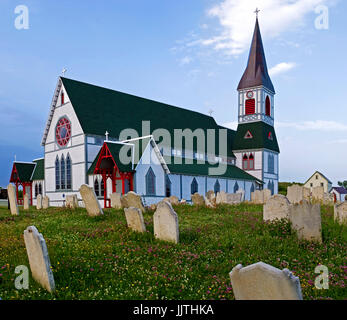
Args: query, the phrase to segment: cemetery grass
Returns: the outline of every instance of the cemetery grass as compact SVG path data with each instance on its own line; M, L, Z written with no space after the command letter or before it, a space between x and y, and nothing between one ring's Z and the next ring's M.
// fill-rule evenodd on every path
M144 216L147 232L143 234L132 232L127 227L123 210L106 209L103 217L88 217L84 208L73 210L62 208L53 208L38 211L32 207L29 211L20 210L20 216L11 216L7 208L0 208L0 298L4 300L11 299L130 299L175 299L210 300L234 299L229 277L229 273L239 262L244 266L261 261L281 269L287 268L299 277L304 299L346 299L345 281L347 274L346 252L347 244L347 228L333 222L333 207L322 207L322 226L323 240L322 244L299 241L292 231L288 222L264 223L262 219L262 206L246 204L232 206L224 205L214 209L182 205L174 207L179 217L180 243L177 245L156 240L153 235L153 211L148 211ZM19 264L29 266L23 238L23 232L29 225L35 225L46 240L57 290L53 295L42 288L30 277L28 290L16 290L14 284L16 276L15 269ZM322 264L329 268L329 290L319 290L315 288L315 266Z

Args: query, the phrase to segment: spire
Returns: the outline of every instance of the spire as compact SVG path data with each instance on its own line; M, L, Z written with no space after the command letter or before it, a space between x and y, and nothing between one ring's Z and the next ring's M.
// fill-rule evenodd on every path
M258 18L256 18L256 22L253 37L247 65L246 69L242 77L238 86L238 90L262 85L271 91L275 93L275 91L272 82L268 73L266 61L264 51L262 40L259 27Z

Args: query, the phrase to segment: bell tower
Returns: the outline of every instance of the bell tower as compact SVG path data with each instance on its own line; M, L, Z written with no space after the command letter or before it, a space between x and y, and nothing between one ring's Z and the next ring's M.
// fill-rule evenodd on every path
M262 121L272 126L274 125L274 100L275 90L269 75L267 67L263 45L257 16L247 66L237 88L239 95L238 123L244 123L258 121Z
M254 176L263 182L263 188L269 188L272 194L278 193L279 165L279 148L274 127L274 100L275 90L269 75L259 26L258 17L258 8L256 11L257 16L247 65L238 86L238 126L233 144L233 151L236 157L236 165L248 173Z

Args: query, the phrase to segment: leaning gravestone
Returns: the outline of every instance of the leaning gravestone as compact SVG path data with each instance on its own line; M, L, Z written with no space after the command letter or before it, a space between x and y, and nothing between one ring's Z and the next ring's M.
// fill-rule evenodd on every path
M66 207L71 209L75 209L79 207L78 202L78 200L77 195L67 195L66 198Z
M128 227L134 231L139 232L146 232L146 230L143 217L142 212L140 209L132 207L128 208L125 208L124 210Z
M177 214L173 209L170 203L165 201L158 202L157 208L155 212L153 217L154 229L154 234L155 238L166 241L177 243L179 242L179 231L178 218Z
M288 269L281 270L262 262L260 262L244 267L240 264L233 268L233 270L229 273L233 290L236 300L302 300L302 296L300 282L299 278L294 276Z
M340 224L346 224L347 226L347 203L346 201L340 204L336 204L334 207L334 221Z
M277 219L289 219L290 209L290 203L287 198L283 195L278 194L273 196L264 204L263 211L263 220L266 221L271 221Z
M23 210L29 210L30 203L30 199L28 194L25 194L23 198Z
M40 194L37 195L37 201L36 199L37 204L36 206L37 210L41 210L42 208L43 203L42 202L42 195Z
M24 232L24 238L25 244L30 266L31 272L34 279L43 287L50 292L55 291L55 284L47 248L46 243L41 233L39 233L35 226L29 226Z
M48 209L50 204L49 205L50 201L50 200L48 196L44 196L42 202L42 208L44 209Z
M314 187L312 190L312 198L317 201L324 201L324 188L321 186L317 186L319 187Z
M10 206L10 210L12 215L19 215L19 211L17 202L16 191L13 185L11 184L10 183L7 187L8 195L8 199Z
M192 195L191 194L191 198L193 205L202 206L206 205L205 204L205 201L203 196L198 193L196 193Z
M111 201L111 207L117 209L122 209L121 196L121 195L122 194L114 192L116 193L112 193L110 197Z
M142 212L145 212L145 209L142 202L141 196L132 191L131 191L121 197L121 203L123 208L126 208L133 207L141 209Z
M303 187L299 185L295 184L291 186L288 186L287 189L287 199L288 199L290 203L295 204L300 203L305 198L305 194L307 198L307 189L305 192Z
M299 204L294 204L290 206L290 212L289 216L292 226L293 230L297 231L298 238L304 240L322 242L321 223L321 219L320 204L310 204L308 201L304 200Z
M85 184L81 186L79 191L81 195L87 211L89 216L96 216L103 215L103 211L98 200L97 199L94 189Z

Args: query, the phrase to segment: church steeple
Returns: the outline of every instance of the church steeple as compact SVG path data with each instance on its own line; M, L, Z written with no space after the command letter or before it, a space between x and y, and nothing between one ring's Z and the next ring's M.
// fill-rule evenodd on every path
M253 87L263 86L269 90L273 93L275 93L274 87L270 78L268 72L264 50L260 30L258 20L256 17L256 22L253 37L249 55L248 62L246 69L239 83L237 90L247 89Z

